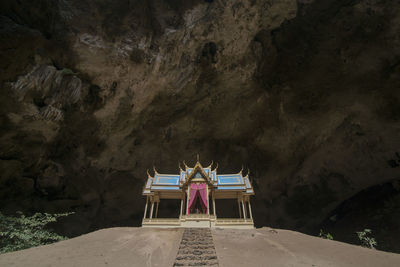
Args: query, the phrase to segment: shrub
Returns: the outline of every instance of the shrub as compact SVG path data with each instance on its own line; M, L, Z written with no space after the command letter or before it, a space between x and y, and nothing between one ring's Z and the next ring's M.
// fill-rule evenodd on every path
M364 229L364 231L356 232L361 243L361 246L373 249L377 246L377 242L374 238L370 236L372 234L372 230L368 229Z
M333 236L329 233L324 233L324 232L321 228L320 230L319 237L326 239L333 240Z
M31 216L26 216L21 212L17 212L18 216L9 216L3 215L0 211L0 253L9 252L52 243L58 241L68 239L65 237L59 235L44 227L49 223L57 221L57 218L70 215L71 213L56 214L40 213L36 213Z

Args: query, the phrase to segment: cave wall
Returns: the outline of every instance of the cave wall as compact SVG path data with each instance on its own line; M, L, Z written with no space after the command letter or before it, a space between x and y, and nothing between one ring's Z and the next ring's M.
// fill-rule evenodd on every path
M77 235L97 228L121 225L139 225L144 207L141 191L148 169L155 165L160 172L177 172L178 160L193 163L197 152L203 163L219 162L219 172L237 172L242 164L250 169L256 193L253 204L255 224L313 232L342 203L364 189L400 179L400 122L400 4L395 1L309 0L282 0L208 1L194 0L110 1L44 0L34 2L2 1L0 11L1 115L0 156L0 210L9 213L19 210L57 212L74 210L75 214L63 220L59 230L69 235Z

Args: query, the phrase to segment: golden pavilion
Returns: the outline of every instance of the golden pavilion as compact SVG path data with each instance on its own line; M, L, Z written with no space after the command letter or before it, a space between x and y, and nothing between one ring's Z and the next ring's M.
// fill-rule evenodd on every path
M213 169L212 164L204 168L197 157L197 163L192 167L187 166L184 161L184 170L179 165L179 174L164 174L158 173L154 167L154 175L152 176L147 172L148 176L147 181L143 189L143 194L146 198L144 217L142 223L142 227L206 227L237 228L254 228L253 218L250 201L250 196L255 194L249 178L249 172L244 176L242 172L243 168L239 173L231 174L217 174L218 163ZM167 199L175 199L180 201L179 218L158 218L158 209L160 201ZM232 199L237 200L238 206L238 211L237 218L218 218L218 208L216 205L216 199Z

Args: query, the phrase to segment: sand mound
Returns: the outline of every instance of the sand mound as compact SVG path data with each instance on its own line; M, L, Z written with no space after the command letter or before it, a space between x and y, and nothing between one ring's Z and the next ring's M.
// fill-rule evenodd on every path
M368 249L334 241L326 240L286 230L273 230L269 228L262 228L253 230L243 230L221 229L212 230L213 238L218 259L219 265L228 267L237 266L367 266L373 267L380 266L400 266L400 254L395 254ZM72 239L53 244L0 255L0 266L81 266L85 267L92 266L172 266L174 262L183 233L183 229L157 229L135 228L113 228L101 230Z

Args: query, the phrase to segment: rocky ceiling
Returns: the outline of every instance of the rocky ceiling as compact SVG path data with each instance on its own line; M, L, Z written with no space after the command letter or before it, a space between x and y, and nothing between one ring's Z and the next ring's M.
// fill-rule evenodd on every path
M0 122L0 210L5 213L42 211L51 212L76 211L74 215L64 219L57 227L60 232L72 236L103 227L140 224L144 207L141 191L148 170L154 163L160 172L176 172L180 161L193 162L198 152L203 163L218 162L220 172L237 172L242 164L250 169L256 193L253 204L256 225L286 228L317 234L321 227L328 227L334 237L356 243L354 231L372 227L380 249L400 252L400 182L400 5L398 1L367 0L230 0L95 0L64 0L16 1L7 0L0 3Z

